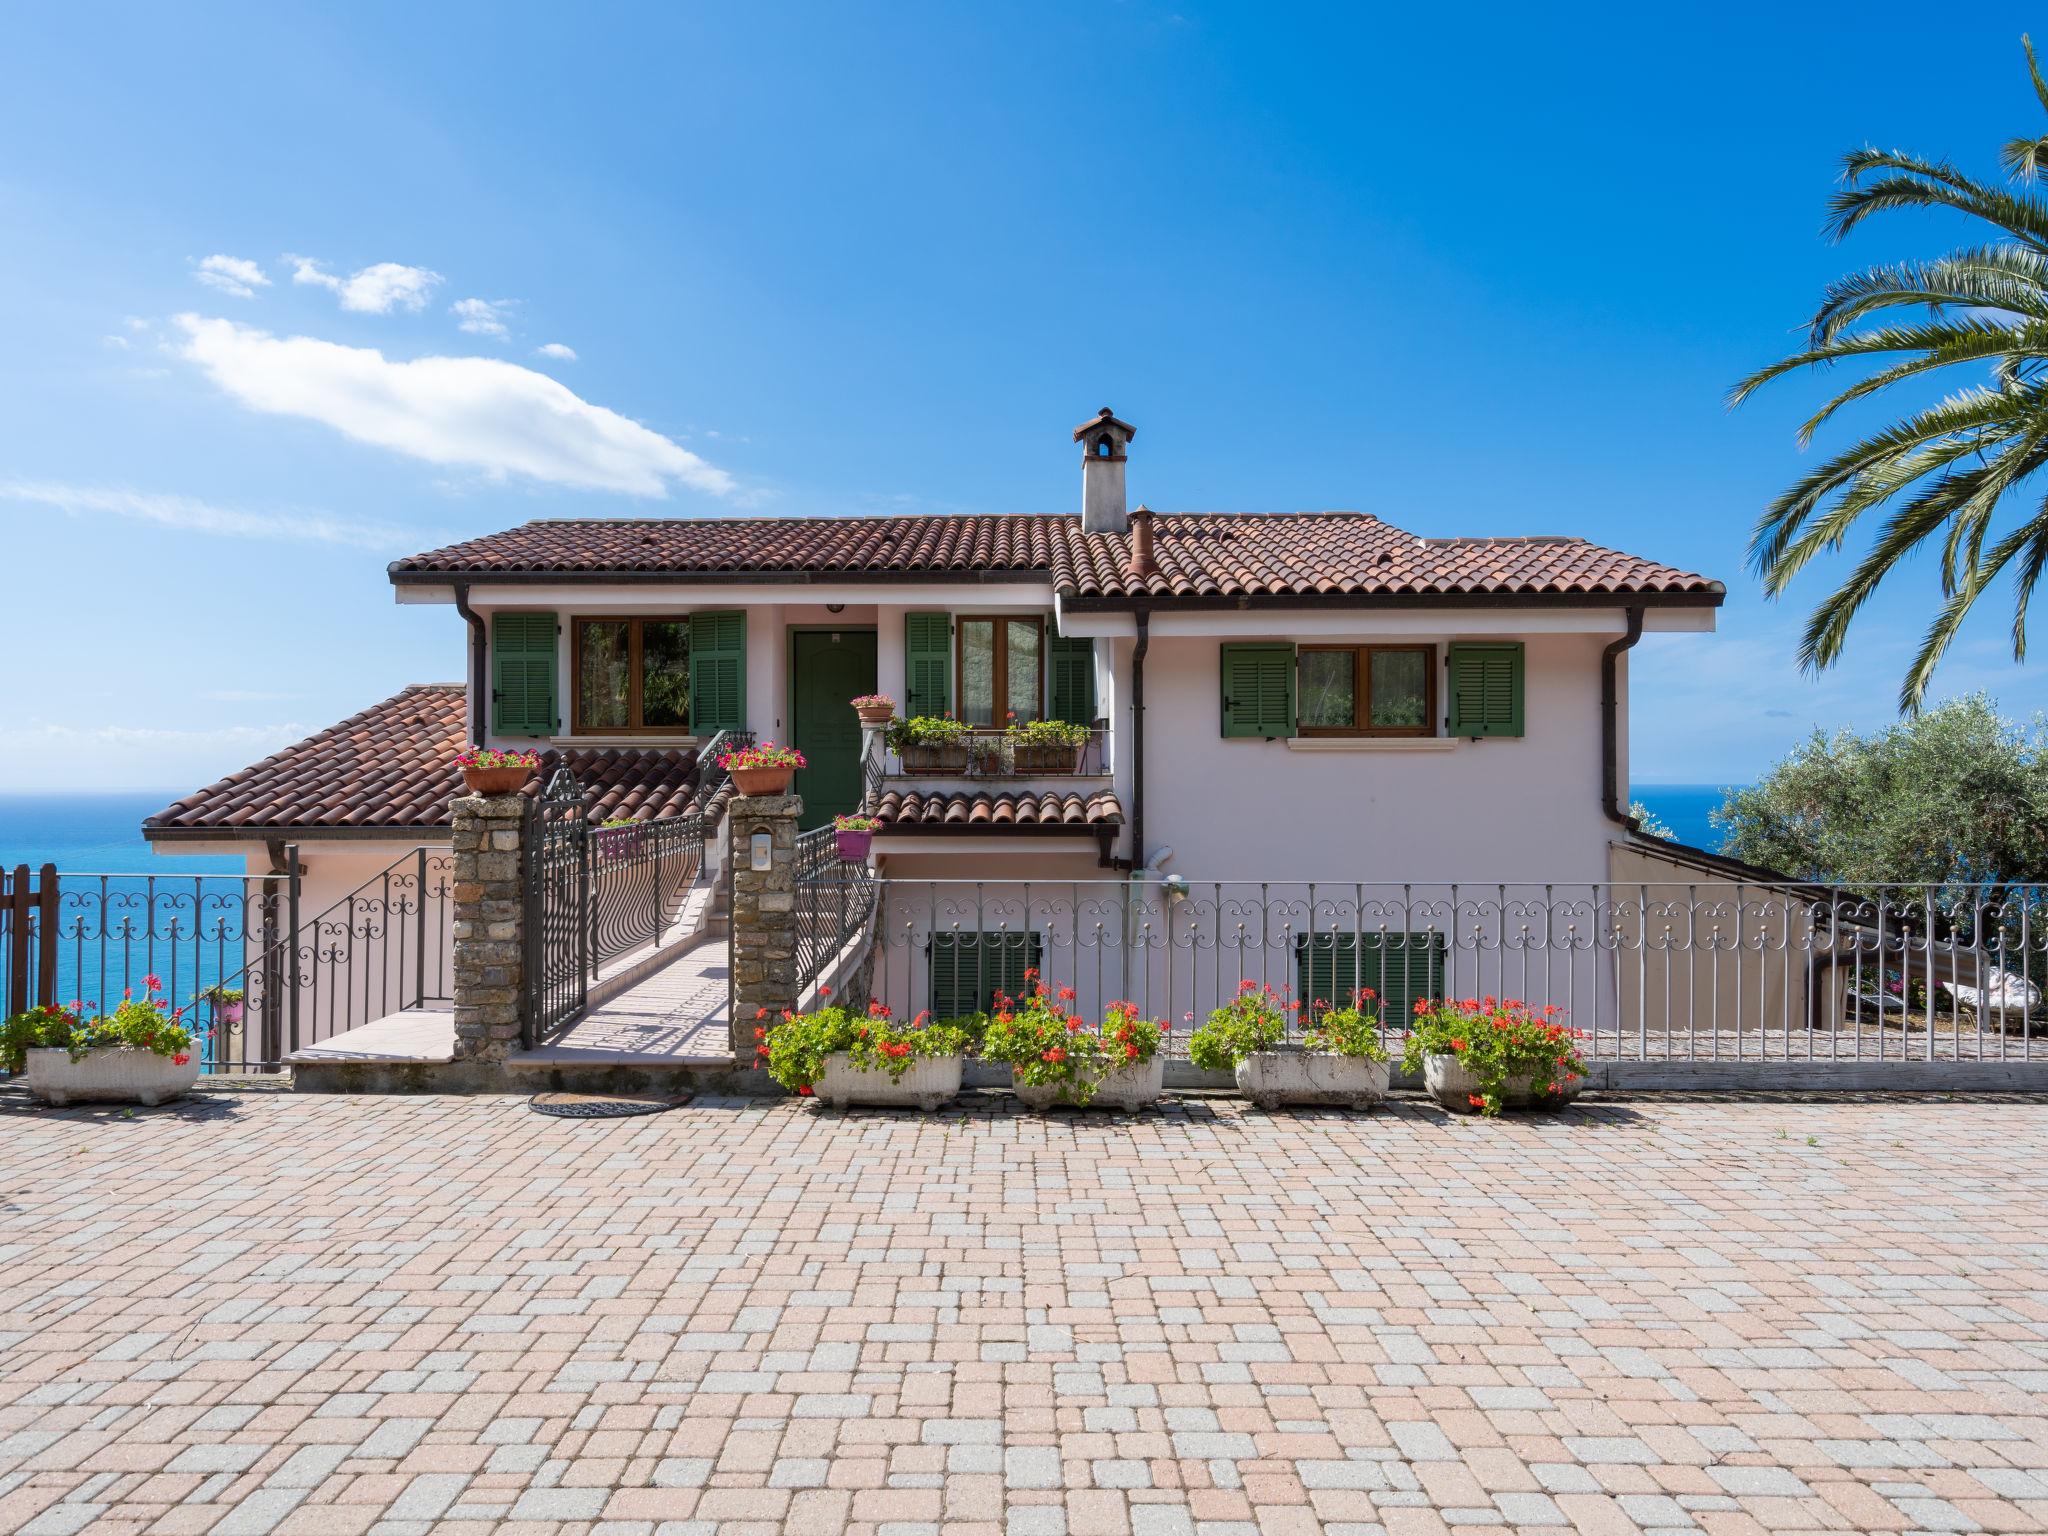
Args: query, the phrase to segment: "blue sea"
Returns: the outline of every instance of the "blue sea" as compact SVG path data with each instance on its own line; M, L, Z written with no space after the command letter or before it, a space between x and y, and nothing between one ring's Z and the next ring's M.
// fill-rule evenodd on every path
M0 868L54 862L61 872L175 875L242 873L243 861L236 856L158 856L142 838L140 825L144 817L165 808L190 789L158 791L0 793Z
M1633 787L1632 798L1641 801L1671 827L1678 841L1713 852L1721 851L1722 834L1711 822L1710 813L1721 806L1733 786L1689 784L1665 785L1640 784Z

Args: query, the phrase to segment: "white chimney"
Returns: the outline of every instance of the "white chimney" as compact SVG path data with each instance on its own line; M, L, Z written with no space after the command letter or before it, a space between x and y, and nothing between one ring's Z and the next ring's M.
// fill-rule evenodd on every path
M1130 526L1126 497L1127 446L1135 435L1135 427L1116 418L1106 405L1095 418L1075 429L1073 438L1084 446L1084 473L1082 525L1083 533L1128 533Z

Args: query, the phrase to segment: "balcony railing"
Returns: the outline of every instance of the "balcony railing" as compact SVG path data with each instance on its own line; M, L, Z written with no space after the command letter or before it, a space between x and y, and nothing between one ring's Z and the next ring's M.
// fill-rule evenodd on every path
M999 730L975 731L951 746L907 747L899 751L884 747L880 773L889 777L994 780L1008 780L1100 776L1110 773L1110 733L1105 726L1089 728L1086 740L1077 747L1026 746Z

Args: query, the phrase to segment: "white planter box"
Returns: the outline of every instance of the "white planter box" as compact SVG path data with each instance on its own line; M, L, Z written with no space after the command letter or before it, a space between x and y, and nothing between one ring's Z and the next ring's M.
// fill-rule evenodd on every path
M1085 1107L1117 1109L1134 1112L1156 1101L1164 1088L1165 1052L1157 1050L1149 1062L1118 1067L1103 1074ZM1041 1112L1065 1101L1061 1096L1067 1084L1031 1085L1012 1083L1011 1090L1027 1108Z
M1469 1102L1470 1096L1480 1092L1481 1082L1455 1056L1431 1054L1424 1057L1424 1082L1426 1091L1445 1107L1462 1112L1477 1112ZM1540 1096L1531 1092L1532 1078L1510 1078L1504 1085L1501 1097L1503 1108L1557 1108L1579 1096L1583 1083L1562 1084L1560 1092Z
M828 1105L914 1106L929 1112L959 1094L964 1058L958 1055L915 1059L897 1079L884 1070L866 1071L855 1068L848 1053L836 1051L825 1056L821 1077L813 1086L813 1094Z
M168 1057L140 1048L96 1048L75 1061L65 1049L39 1048L26 1051L26 1082L32 1095L56 1106L79 1100L135 1101L150 1106L184 1093L196 1084L201 1068L196 1051L181 1066Z
M1261 1109L1271 1110L1287 1104L1341 1106L1365 1110L1385 1097L1391 1073L1388 1064L1340 1054L1295 1049L1256 1052L1237 1063L1234 1075L1239 1092Z

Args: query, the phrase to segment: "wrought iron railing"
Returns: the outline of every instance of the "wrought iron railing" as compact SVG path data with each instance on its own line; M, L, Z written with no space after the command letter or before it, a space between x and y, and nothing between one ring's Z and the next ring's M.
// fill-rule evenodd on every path
M591 962L598 971L635 950L663 944L681 918L686 900L703 871L705 844L704 817L695 811L681 816L602 827L589 833Z
M794 914L797 969L796 990L802 995L873 919L879 884L864 860L843 860L837 849L834 829L829 826L799 834L796 841Z
M881 882L872 991L901 1015L986 1006L995 990L1018 991L1026 966L1078 993L1076 1006L1094 1016L1115 999L1173 1023L1172 1049L1183 1052L1188 1032L1248 980L1307 1008L1370 988L1389 1037L1400 1035L1417 998L1509 997L1562 1010L1590 1058L1620 1060L2048 1061L2048 887L1849 888L1708 883L1403 884L1151 881L1138 882Z
M1109 729L1100 726L1089 729L1084 740L1075 746L1027 746L999 730L971 731L956 743L941 747L886 748L880 771L885 777L992 780L1057 779L1108 774L1110 768Z
M720 765L719 759L731 751L753 745L757 737L750 729L719 730L699 748L697 761L698 787L691 804L699 814L710 814L731 783L730 772Z

